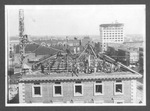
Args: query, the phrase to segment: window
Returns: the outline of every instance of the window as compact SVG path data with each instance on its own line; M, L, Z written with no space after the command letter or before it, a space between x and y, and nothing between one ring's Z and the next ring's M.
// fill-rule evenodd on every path
M42 97L42 88L40 84L41 83L34 83L34 85L32 87L32 96L35 97Z
M94 85L94 95L103 95L103 85L102 81L96 81L96 83Z
M123 84L121 80L117 80L114 86L114 91L115 95L122 94L123 94Z
M63 96L62 86L60 82L55 82L55 84L53 86L53 96L55 97L59 96Z
M74 88L74 96L83 96L83 84L81 84L81 81L77 81L76 83L75 81Z

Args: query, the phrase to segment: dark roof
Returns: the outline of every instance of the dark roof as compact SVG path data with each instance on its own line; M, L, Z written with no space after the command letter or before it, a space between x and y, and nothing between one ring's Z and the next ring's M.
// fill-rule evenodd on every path
M57 39L51 39L47 40L34 40L34 42L41 44L43 42L45 42L47 44L51 44L56 43L54 44L61 43L68 43L66 42L71 43L79 43L81 41L79 40L71 39L67 40L65 39L61 40Z
M101 24L100 27L117 27L124 26L124 24L120 23L116 23L114 24Z
M52 48L48 48L43 46L41 46L35 50L34 53L37 55L52 55L58 52L59 51Z
M64 52L64 47L60 46L54 46L56 47L50 46L52 47L43 46L37 43L31 43L33 44L28 44L25 48L25 52L28 53L28 52L33 53L35 53L37 55L52 55L59 51ZM16 48L16 53L19 53L19 45L17 45Z
M56 45L54 46L50 46L53 48L65 51L66 46L60 45Z
M28 44L25 48L25 52L31 52L38 48L40 46L37 44L32 43L34 44ZM19 45L17 45L16 48L16 53L19 53Z
M84 39L92 39L88 36L86 37L82 38Z
M102 72L98 73L87 74L83 73L78 74L78 77L74 75L73 77L71 73L52 73L49 75L48 75L41 73L38 71L31 75L26 75L22 76L22 79L21 77L20 82L25 82L40 81L57 81L72 80L105 80L120 79L132 79L141 78L142 76L142 75L134 73L128 72L120 72L106 73Z

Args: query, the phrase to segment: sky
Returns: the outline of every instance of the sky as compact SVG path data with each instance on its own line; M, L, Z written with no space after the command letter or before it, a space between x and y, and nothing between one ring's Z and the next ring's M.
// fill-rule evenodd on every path
M116 20L119 23L123 23L125 28L125 34L145 34L145 5L6 5L5 8L5 18L6 22L5 22L7 27L6 29L9 36L14 36L19 35L19 9L23 9L24 11L24 25L25 29L24 33L28 35L81 35L100 35L99 28L99 24L115 23Z

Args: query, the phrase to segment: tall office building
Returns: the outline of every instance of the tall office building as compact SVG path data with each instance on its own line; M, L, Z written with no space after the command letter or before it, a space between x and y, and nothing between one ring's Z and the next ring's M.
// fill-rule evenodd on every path
M117 23L107 24L101 24L100 27L100 41L102 45L102 51L103 53L106 49L107 51L107 45L110 43L123 43L124 41L124 24L120 23L115 22Z

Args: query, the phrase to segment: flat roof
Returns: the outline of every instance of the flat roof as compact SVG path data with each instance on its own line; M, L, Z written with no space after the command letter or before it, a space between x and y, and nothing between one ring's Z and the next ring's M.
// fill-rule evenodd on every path
M74 73L72 77L72 73L68 72L67 74L67 72L59 73L55 73L45 74L38 71L39 72L32 73L34 74L27 75L23 75L21 79L20 78L20 82L32 82L39 81L37 82L42 81L60 81L69 80L67 81L72 80L100 80L105 79L103 80L119 79L134 79L141 78L142 76L141 74L128 72L116 72L110 73L98 72L90 74L80 73L79 73L77 77Z
M125 25L121 23L116 23L114 24L101 24L100 27L120 27Z

